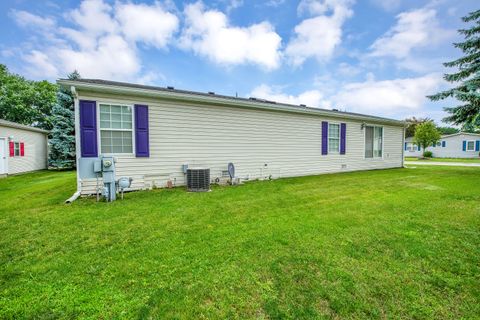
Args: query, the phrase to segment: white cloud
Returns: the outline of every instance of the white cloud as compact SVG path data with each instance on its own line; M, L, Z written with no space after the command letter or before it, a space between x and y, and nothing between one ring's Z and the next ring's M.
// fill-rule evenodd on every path
M425 8L415 10L401 13L397 15L397 23L385 34L376 40L370 47L371 51L370 56L375 57L384 57L391 56L400 59L408 57L413 49L421 47L431 46L451 35L450 31L442 29L439 25L436 15L436 10Z
M175 15L165 10L158 4L151 6L140 4L136 5L131 3L118 3L115 9L116 16L121 26L122 31L129 40L136 41L141 41L159 48L164 48L171 39L173 34L178 29L179 21Z
M304 104L308 106L313 107L330 108L330 101L325 100L321 92L317 90L312 90L306 91L298 95L292 95L286 94L281 92L280 88L276 87L272 87L265 84L263 84L253 89L253 90L250 94L251 97L259 98L268 100L278 102L297 105Z
M36 50L32 50L29 54L25 55L23 58L28 64L29 73L36 77L43 78L47 75L57 75L58 71L54 64L46 54L42 52Z
M141 63L135 52L135 48L119 35L110 34L99 38L95 48L87 50L77 50L70 48L65 48L58 51L58 59L63 70L68 71L78 70L81 75L86 78L95 77L110 79L130 79L141 71Z
M433 73L420 77L376 81L372 77L364 82L348 83L341 88L339 93L332 98L339 107L343 109L345 108L349 111L372 113L386 115L396 114L400 111L410 110L417 110L422 107L427 100L426 95L430 94L438 89L443 81L441 75Z
M196 54L204 56L217 63L221 64L230 65L250 63L259 65L267 69L274 69L278 67L280 63L280 52L281 38L274 30L273 26L267 22L263 22L246 27L238 27L230 26L227 16L223 13L215 10L205 10L204 6L202 2L195 2L197 3L186 5L185 12L186 25L180 40L180 47L186 50L193 50Z
M47 17L44 18L30 13L26 11L15 10L11 10L10 15L20 27L26 27L39 28L43 30L51 28L55 26L55 21L53 18Z
M336 70L337 73L341 75L349 78L357 76L357 75L362 71L360 67L356 66L343 62L339 64L337 69Z
M321 61L328 60L333 54L335 49L341 44L342 38L342 27L345 21L354 14L351 8L353 0L302 0L297 9L299 14L307 14L314 17L304 20L295 27L295 35L290 41L286 49L286 54L294 65L301 65L307 58L314 57Z
M33 48L23 55L23 59L26 63L25 67L32 77L47 78L56 78L65 75L77 69L83 77L104 78L120 80L149 82L156 77L152 73L144 73L136 44L144 44L154 46L158 48L165 48L178 28L178 18L159 3L149 5L118 1L113 6L102 0L84 0L79 7L65 14L65 19L73 23L73 27L57 27L54 20L39 17L27 12L13 12L12 15L21 26L26 27L42 26L43 30L38 37L40 41L35 41ZM172 5L167 2L166 6Z
M387 11L392 11L398 8L401 4L402 0L371 0L374 4L382 8Z
M93 35L101 35L105 33L113 33L118 27L117 23L111 16L113 9L110 5L102 0L84 0L78 9L73 10L67 15L72 19L74 23L80 26L83 31Z
M229 0L229 2L227 6L226 10L228 13L233 10L238 8L244 5L244 1L242 0Z
M269 0L265 2L264 5L268 7L277 7L281 5L286 1L284 0Z

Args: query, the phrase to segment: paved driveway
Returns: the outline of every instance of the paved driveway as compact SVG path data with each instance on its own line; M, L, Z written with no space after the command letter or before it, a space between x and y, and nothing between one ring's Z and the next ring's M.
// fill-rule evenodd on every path
M480 163L475 163L455 162L439 162L421 161L405 161L404 164L407 165L425 165L444 166L455 166L474 167L480 167Z

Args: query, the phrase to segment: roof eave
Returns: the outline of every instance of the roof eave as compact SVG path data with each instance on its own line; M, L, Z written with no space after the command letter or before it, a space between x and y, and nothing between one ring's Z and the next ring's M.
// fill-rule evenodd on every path
M137 88L107 84L99 84L60 79L56 82L63 86L70 87L74 87L78 90L82 90L96 92L102 92L142 96L189 102L199 102L218 105L225 105L248 108L287 112L308 114L338 118L344 118L363 121L389 124L399 126L405 126L405 122L403 121L378 117L358 114L307 107L296 107L280 103L270 105L254 101L248 101L244 99L238 99L238 100L215 96L207 96L187 94L174 91L165 91Z
M20 124L2 119L0 119L0 126L24 130L41 133L45 134L49 134L50 132L47 130L42 129L29 126Z

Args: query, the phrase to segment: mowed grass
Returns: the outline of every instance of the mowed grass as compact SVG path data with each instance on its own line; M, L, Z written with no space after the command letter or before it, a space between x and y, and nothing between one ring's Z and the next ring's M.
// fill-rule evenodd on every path
M480 163L480 158L437 158L421 159L417 157L405 157L405 161L422 161L441 162L452 162L471 163Z
M214 187L210 193L186 193L182 188L129 193L124 200L113 203L96 203L94 199L81 199L68 206L62 203L75 191L75 172L42 172L0 179L0 319L29 318L42 319L65 318L116 319L308 319L327 318L479 319L480 308L480 169L464 167L428 167L399 169L325 175L249 183L233 187Z

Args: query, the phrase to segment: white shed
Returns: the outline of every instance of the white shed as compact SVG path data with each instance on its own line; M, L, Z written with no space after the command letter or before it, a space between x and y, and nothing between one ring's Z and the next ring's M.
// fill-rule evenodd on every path
M367 115L308 107L304 105L290 105L252 98L242 98L180 90L93 79L65 80L58 80L60 85L71 89L75 96L78 189L83 195L96 193L96 179L92 177L95 160L102 156L114 156L116 160L116 175L133 178L132 189L146 189L154 187L163 187L172 182L177 185L186 184L182 165L209 168L212 182L224 176L228 163L232 162L236 168L236 175L244 180L300 176L335 172L403 167L404 122L396 120Z
M15 174L38 170L47 169L47 153L48 131L0 119L0 176L5 176L11 174Z
M432 152L433 157L442 158L478 158L480 151L480 134L477 134L462 132L449 135L443 135L440 140L435 146L431 145L426 150ZM423 152L420 147L419 147L413 143L413 138L410 137L405 139L404 149L406 157L410 156L417 157L422 156Z

